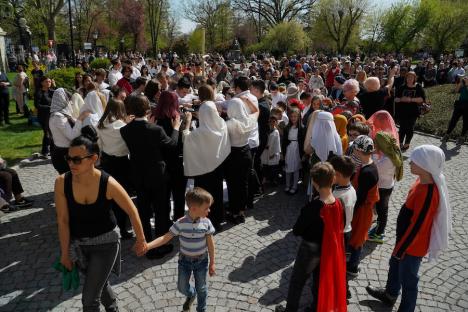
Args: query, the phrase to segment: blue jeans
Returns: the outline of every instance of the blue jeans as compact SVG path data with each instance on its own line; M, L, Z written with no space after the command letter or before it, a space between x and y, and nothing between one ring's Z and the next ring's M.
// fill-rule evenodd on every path
M206 312L207 287L206 280L208 268L208 258L206 254L202 256L195 258L190 257L180 254L178 264L178 290L187 297L192 297L197 296L197 312ZM193 271L195 282L195 288L189 283Z
M418 278L418 273L422 258L409 255L405 255L401 260L394 257L390 257L389 266L390 264L386 288L387 293L392 296L397 297L400 292L400 288L402 291L402 296L400 306L398 312L411 312L415 310L417 298L419 276Z

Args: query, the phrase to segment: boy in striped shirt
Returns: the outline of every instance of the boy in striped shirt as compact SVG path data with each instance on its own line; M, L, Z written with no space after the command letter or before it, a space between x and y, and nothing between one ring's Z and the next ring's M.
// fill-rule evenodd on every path
M197 312L206 312L207 286L206 281L207 271L211 277L215 274L215 252L213 236L215 229L211 222L207 217L214 199L211 194L199 187L196 187L186 194L186 202L189 209L188 213L183 217L177 220L166 234L154 240L148 244L148 250L159 247L167 243L175 236L179 236L180 250L178 265L178 290L188 298L183 305L183 312L190 311L190 308L196 297L198 297ZM192 272L195 279L195 287L191 286L189 282Z

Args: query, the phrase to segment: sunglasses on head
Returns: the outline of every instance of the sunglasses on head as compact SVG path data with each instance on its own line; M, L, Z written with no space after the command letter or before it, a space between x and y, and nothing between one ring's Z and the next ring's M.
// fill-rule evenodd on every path
M65 155L65 157L64 157L67 162L71 162L76 165L77 165L81 164L84 159L89 158L93 156L93 154L92 154L81 157L77 156L73 157L68 156L70 155Z

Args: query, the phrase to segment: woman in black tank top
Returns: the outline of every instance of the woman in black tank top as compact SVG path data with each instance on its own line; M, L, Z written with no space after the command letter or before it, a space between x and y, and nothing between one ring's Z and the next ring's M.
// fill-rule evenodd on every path
M57 177L55 184L55 200L58 223L58 228L61 251L61 262L69 271L76 265L85 276L85 280L82 295L83 311L100 311L100 303L104 306L106 311L118 311L117 304L117 299L108 282L109 276L112 271L118 274L120 270L120 237L117 230L115 217L111 206L114 202L129 216L137 238L133 249L139 257L147 252L147 246L140 219L136 208L126 192L118 182L106 173L95 168L99 153L96 130L88 125L82 129L82 135L72 141L66 157L71 171Z

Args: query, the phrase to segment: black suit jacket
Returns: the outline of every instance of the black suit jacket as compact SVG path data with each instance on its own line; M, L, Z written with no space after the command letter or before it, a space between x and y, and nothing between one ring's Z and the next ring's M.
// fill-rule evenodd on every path
M269 122L270 114L270 106L269 100L264 97L258 100L259 108L258 127L259 135L259 139L258 156L262 153L268 143L268 139L270 130Z
M130 152L130 161L132 168L132 174L136 187L155 187L163 183L166 177L166 164L163 155L163 150L175 150L177 147L179 131L174 130L169 138L166 134L162 127L148 122L144 120L134 120L119 130Z

